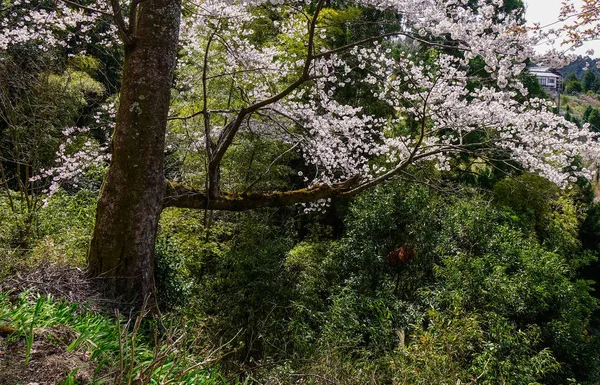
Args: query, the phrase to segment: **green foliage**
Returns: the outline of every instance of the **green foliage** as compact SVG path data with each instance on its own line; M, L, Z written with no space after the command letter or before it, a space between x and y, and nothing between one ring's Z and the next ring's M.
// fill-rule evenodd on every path
M232 237L235 227L233 223L221 220L212 223L209 229L205 228L204 224L208 218L208 213L192 210L171 208L163 212L159 225L159 233L156 246L156 277L158 288L159 304L165 308L175 308L186 305L193 293L193 280L201 281L205 274L209 272L215 262L231 249L227 241Z
M565 79L566 82L577 81L579 80L576 74L572 72L573 73L569 73L569 74Z
M93 72L95 64L97 67L97 60L81 58L77 64L82 68L82 71L75 71L69 69L62 74L49 74L45 87L49 87L55 92L59 90L63 94L59 96L67 99L61 101L64 103L61 107L66 108L67 111L61 110L61 115L64 114L65 118L70 119L78 116L80 109L86 106L90 97L101 96L104 92L104 87L98 82L93 79L87 72Z
M456 312L450 314L429 311L430 320L426 327L418 326L408 346L399 348L392 364L398 369L394 376L397 382L415 384L452 383L513 384L535 384L541 373L556 371L558 364L548 349L537 351L533 346L539 338L539 330L532 328L528 330L518 330L503 319L491 320L472 314ZM492 342L496 338L500 339Z
M352 35L354 31L347 26L353 23L359 22L362 16L364 11L356 7L349 7L344 9L334 8L326 8L321 13L319 22L333 26L328 32L328 37L329 43L332 47L341 46L352 41L353 36Z
M85 258L90 240L95 213L96 201L96 193L86 190L81 190L71 196L64 191L60 191L56 194L42 207L32 216L19 207L25 202L16 194L12 194L13 203L12 208L8 199L0 194L0 220L3 225L0 228L0 279L22 270L27 270L43 263L57 263L73 266L85 266ZM29 232L24 235L24 228Z
M526 88L528 92L527 98L543 98L547 99L549 96L545 89L541 85L536 76L527 73L523 73L520 78ZM481 67L482 69L485 67L485 63L483 62Z
M600 252L600 204L594 204L589 210L585 219L584 223L582 224L581 237L584 248L598 252Z
M40 261L55 261L84 266L88 247L91 239L97 199L96 192L85 190L80 190L72 195L60 191L52 197L41 211L37 229L37 236L39 240L33 251L34 258Z
M600 111L597 109L593 109L588 118L587 117L587 122L590 123L590 130L596 132L600 132Z
M580 224L584 219L585 213L583 192L577 188L565 192L560 190L552 183L544 179L531 174L524 174L515 178L506 178L494 186L494 198L496 202L513 219L526 231L534 231L539 240L549 249L568 254L574 253L580 248L579 233Z
M565 83L565 92L570 95L575 95L580 93L583 91L583 87L581 83L577 80L570 80L566 82Z
M581 122L575 116L571 114L571 109L570 105L567 104L565 111L564 118L568 121L575 123L577 126L581 126Z
M239 144L235 145L228 154L225 163L225 169L223 177L231 181L228 189L232 191L244 191L248 189L257 189L261 191L284 190L292 183L293 177L297 175L289 165L289 164L298 160L298 154L294 151L288 151L289 147L285 144L267 140L257 135L250 135L240 138ZM278 158L278 162L272 163L274 158Z
M264 218L250 216L242 219L240 236L233 239L230 250L221 256L213 255L206 259L204 269L195 271L203 275L197 276L199 282L194 291L198 299L197 305L199 310L210 318L213 329L211 334L230 338L240 332L240 355L243 360L266 354L275 354L285 347L286 334L282 329L289 304L291 289L286 272L282 268L283 258L292 245L291 240L278 231L278 227L265 223Z
M104 87L84 71L92 71L94 59L77 57L72 60L81 67L83 71L68 68L58 72L33 72L33 74L21 75L12 70L20 64L7 60L5 64L6 70L15 76L4 87L3 91L13 95L14 100L6 104L12 108L0 110L0 120L6 128L0 131L0 152L5 159L21 163L22 167L30 167L30 176L41 168L52 166L64 127L75 126L84 108L93 101L97 102L104 92ZM8 176L17 171L14 163L7 161L4 165Z
M588 122L589 117L594 109L591 105L587 105L583 114L582 118L584 122Z
M24 233L26 226L27 215L25 210L20 210L22 202L16 193L10 191L5 194L0 195L0 223L3 223L0 227L0 278L4 278L7 274L16 272L12 267L17 263L22 255L23 238L28 238Z
M536 225L540 225L550 214L551 208L551 201L559 197L560 190L553 183L535 175L531 174L525 174L514 178L506 178L498 183L494 187L494 196L498 205L509 207L519 213L524 215Z
M584 75L586 71L593 71L598 77L600 74L600 69L597 68L598 59L593 59L589 57L585 57L579 56L577 59L571 62L566 66L560 69L561 74L568 80L572 80L573 76L577 79L583 79Z
M571 109L569 105L567 105L564 117L567 121L572 121L573 118L571 114Z
M589 339L590 316L597 307L596 301L589 295L588 283L572 279L573 272L566 257L545 250L538 242L524 234L501 215L488 210L483 203L461 201L447 208L438 249L445 257L435 268L435 283L422 293L436 311L430 318L427 329L417 328L412 344L407 351L401 351L401 362L408 362L410 366L399 365L405 378L415 378L411 371L421 367L424 361L454 366L454 371L438 371L452 377L452 384L459 379L467 382L482 375L478 382L491 384L500 383L527 384L536 381L547 383L561 383L568 378L590 379L598 376L597 357L598 341ZM460 358L437 359L440 349ZM482 337L461 341L461 334L470 332ZM448 349L445 339L453 337L457 343ZM464 358L463 348L469 353L471 358ZM436 383L450 379L442 376ZM422 383L432 382L428 376ZM454 323L464 325L455 329ZM426 370L424 376L432 374Z
M27 332L25 336L26 344L25 362L24 363L26 367L29 363L31 358L31 350L33 342L34 337L33 330L36 319L44 303L44 297L39 297L35 305L30 325Z
M397 183L379 186L356 198L348 207L336 201L327 215L300 216L292 209L230 214L169 209L162 215L157 246L157 281L162 309L174 308L190 328L201 327L213 347L233 339L221 369L236 377L242 370L263 382L272 377L288 382L298 373L308 373L348 384L368 383L374 375L378 383L452 383L473 381L484 384L565 383L570 378L585 384L598 379L599 346L591 321L598 304L589 294L589 282L577 279L577 271L591 261L590 254L580 254L579 230L584 216L582 193L576 188L566 192L533 175L525 174L496 183L492 205L489 197L463 189L453 198L426 188ZM25 335L29 327L44 328L55 313L66 319L51 322L69 325L79 336L70 348L88 351L109 372L120 365L118 336L133 332L136 342L131 345L131 333L121 339L124 349L135 356L133 372L123 371L122 378L130 378L156 360L150 346L164 346L147 338L152 324L142 323L137 332L117 325L112 319L87 313L46 300L35 318L35 302L23 299L20 304L0 311ZM84 191L71 195L61 191L50 200L35 223L34 260L46 258L82 263L90 232L95 202L94 194ZM415 249L415 259L395 270L386 264L384 255L402 245ZM338 217L340 229L321 225L329 217ZM169 356L156 367L171 368ZM211 378L217 381L218 373L209 370ZM591 234L594 224L584 227Z
M53 339L58 348L81 353L89 357L97 366L92 384L114 383L121 384L156 384L163 383L192 384L227 384L216 370L204 369L204 365L195 365L204 359L199 348L193 345L199 341L189 338L167 319L159 320L126 319L120 317L116 319L87 310L82 306L58 301L45 297L35 297L26 293L21 294L16 301L11 301L7 293L0 293L0 319L9 322L18 332L10 337L15 340L25 336L29 348L35 339L40 339L42 330L52 340L52 331L66 328L75 338L71 340ZM64 384L72 383L77 367L69 373L64 373L64 377L54 379ZM157 327L161 323L167 327L166 331Z
M64 128L79 125L89 105L100 101L105 91L104 86L93 78L99 66L97 59L80 55L72 56L68 67L49 53L43 54L30 52L2 53L0 70L10 74L0 86L0 96L2 107L0 111L0 187L6 201L0 203L1 216L5 215L4 210L11 210L6 221L12 240L2 245L13 248L11 254L21 256L29 252L39 239L39 212L43 204L43 192L47 185L47 179L33 180L39 174L55 165L56 153L62 140ZM100 186L104 166L99 165L87 175L83 187L92 188ZM74 147L82 144L81 138L70 145ZM0 267L0 276L3 272L4 267Z
M587 70L589 71L586 71L582 81L583 91L586 92L590 91L594 91L598 90L595 87L597 78L594 72Z
M598 342L589 323L597 305L589 293L589 282L576 279L577 270L591 261L588 254L580 256L578 234L582 217L577 189L565 194L544 180L527 174L500 182L494 192L496 208L490 205L489 198L463 189L463 197L449 198L424 188L393 183L377 187L359 197L347 208L338 205L330 214L342 217L343 233L335 239L332 232L316 225L301 242L292 229L299 225L289 211L271 211L214 218L214 234L221 234L209 248L205 230L198 228L196 236L174 227L170 239L186 239L201 249L214 250L186 262L193 298L187 308L207 325L208 334L226 340L237 335L235 352L224 366L230 370L256 362L260 368L252 372L253 378L285 378L292 373L309 373L348 384L366 383L375 375L378 381L421 384L468 382L478 378L478 383L491 384L565 383L569 377L582 382L598 379ZM397 270L386 265L384 255L402 245L415 248L415 259ZM223 231L232 220L236 223L232 231Z
M68 66L76 71L82 72L92 77L96 75L100 70L102 65L100 61L96 58L91 56L78 55L70 58L68 62Z

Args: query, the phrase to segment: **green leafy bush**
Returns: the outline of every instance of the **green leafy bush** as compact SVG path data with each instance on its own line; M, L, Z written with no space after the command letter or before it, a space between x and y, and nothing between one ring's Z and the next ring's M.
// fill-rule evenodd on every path
M215 343L235 338L222 369L263 381L274 378L283 383L333 381L346 384L362 384L370 382L423 384L464 382L522 384L534 383L561 384L572 380L585 384L598 380L599 345L591 322L598 305L589 292L589 282L577 279L578 271L591 260L590 254L582 253L578 233L584 216L583 199L576 188L566 193L533 176L526 175L498 183L492 196L461 188L455 196L443 195L427 188L397 183L380 186L358 197L347 207L336 202L327 216L296 217L291 209L214 216L207 229L204 214L170 209L161 221L158 265L169 265L166 282L171 282L175 298L185 298L186 312L197 324L201 324ZM415 250L415 258L400 268L391 268L384 257L401 245ZM322 224L333 215L342 223L336 230Z

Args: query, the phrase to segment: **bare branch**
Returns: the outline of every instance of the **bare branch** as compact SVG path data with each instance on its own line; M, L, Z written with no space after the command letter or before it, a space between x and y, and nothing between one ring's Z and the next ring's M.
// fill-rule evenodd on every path
M428 46L441 48L448 49L456 49L459 47L447 45L440 43L431 42L406 32L398 31L379 35L354 42L337 48L322 52L318 54L314 55L314 59L325 57L329 55L345 51L354 47L362 45L386 38L391 37L404 36Z
M228 76L240 74L242 73L257 72L268 70L272 71L277 70L276 68L262 67L259 67L255 68L249 68L249 69L233 71L219 74L206 77L208 78L206 79L211 79Z
M203 64L202 81L203 103L203 108L204 126L205 134L206 150L209 157L212 157L212 153L214 148L214 145L210 137L210 115L207 113L208 109L208 100L207 81L208 63L209 53L211 45L216 33L216 30L211 33L209 37L205 48L205 52Z
M216 110L201 110L185 116L172 116L167 118L168 121L179 120L188 120L206 113L209 114L220 114L235 113L239 111L235 110L218 109Z
M251 183L247 186L244 192L246 192L250 190L263 178L268 174L273 166L274 165L283 157L287 154L294 150L302 142L297 142L297 143L279 155L272 161L264 172Z
M89 7L70 0L59 0L66 4L72 5L73 6L90 12L97 13L113 17L114 15L111 13L98 9Z
M317 8L311 20L309 28L309 35L307 51L307 55L301 76L295 81L278 94L272 97L256 103L248 107L241 109L236 119L229 124L223 131L217 142L217 148L212 161L219 164L224 154L231 144L241 125L246 115L254 112L259 109L277 102L285 97L304 83L310 78L309 73L311 64L314 58L314 36L318 17L323 6L324 0L320 0L317 5Z
M122 10L119 0L110 0L113 11L113 17L116 23L120 33L121 37L126 45L131 45L134 43L134 39L132 35L130 35L129 30L127 26L123 17Z

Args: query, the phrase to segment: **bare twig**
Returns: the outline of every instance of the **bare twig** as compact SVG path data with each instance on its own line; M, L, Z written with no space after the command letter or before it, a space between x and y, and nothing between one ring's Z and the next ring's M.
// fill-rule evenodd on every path
M113 17L113 14L110 13L102 10L86 6L73 1L67 0L59 0L62 1L62 2L73 6L90 12L97 13Z
M113 10L113 17L118 28L121 36L125 44L129 46L133 44L134 40L133 36L131 35L123 17L122 10L119 0L110 0L111 5Z

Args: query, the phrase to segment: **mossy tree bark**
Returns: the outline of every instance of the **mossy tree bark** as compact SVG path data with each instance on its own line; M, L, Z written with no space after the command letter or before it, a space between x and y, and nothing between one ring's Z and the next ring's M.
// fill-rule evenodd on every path
M165 191L165 182L163 169L165 137L173 72L175 65L181 13L181 0L144 0L138 3L132 3L132 17L133 23L126 27L117 8L115 15L123 36L126 51L116 128L112 143L113 155L98 204L95 226L88 258L89 272L92 277L103 278L107 294L128 301L148 300L152 305L154 301L154 259L155 239ZM117 1L112 7L119 6Z

